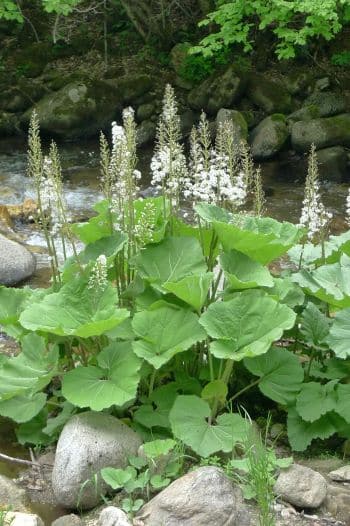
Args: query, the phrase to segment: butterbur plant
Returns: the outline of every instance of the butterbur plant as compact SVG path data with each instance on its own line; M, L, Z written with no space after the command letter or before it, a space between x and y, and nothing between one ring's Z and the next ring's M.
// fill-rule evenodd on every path
M190 456L205 458L224 452L234 458L247 439L247 423L237 407L244 407L247 392L254 389L256 397L266 396L286 414L289 440L295 450L303 450L316 438L325 438L335 433L349 436L350 415L348 409L350 371L348 341L350 294L349 232L324 241L324 258L319 245L305 246L304 268L279 274L271 270L282 256L291 258L306 234L304 228L263 216L264 202L260 174L253 166L247 146L232 140L230 124L221 128L215 146L210 139L206 117L202 115L199 127L192 133L190 162L186 163L173 88L167 87L155 155L152 160L153 181L161 195L145 199L139 198L134 116L130 108L124 112L122 125L113 124L111 145L101 136L101 164L104 199L94 205L94 214L87 222L70 224L62 198L60 208L71 233L84 247L57 267L53 286L44 290L0 288L0 320L2 330L18 340L22 350L18 356L1 358L0 414L15 420L20 442L51 443L72 413L83 410L106 411L126 420L148 443L154 439L178 441ZM60 174L55 146L50 155L51 164L42 156L38 123L34 116L30 134L29 170L36 185L39 181L38 204L45 218L40 189L42 178ZM185 222L178 213L181 192L192 184L199 191L186 196L195 203L193 222ZM253 214L244 213L245 199L252 187L256 194ZM142 475L145 488L166 482L154 478L149 464L149 475ZM199 187L201 174L206 176L207 200ZM308 185L318 191L312 163ZM128 507L133 510L139 496L130 493ZM42 223L51 236L51 221ZM136 466L136 471L135 480L142 474Z

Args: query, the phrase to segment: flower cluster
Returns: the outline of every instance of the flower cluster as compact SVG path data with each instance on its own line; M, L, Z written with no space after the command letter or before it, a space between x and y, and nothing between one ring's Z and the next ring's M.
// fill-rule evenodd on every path
M50 155L43 158L43 170L39 188L41 207L47 218L49 225L51 235L55 236L62 233L62 230L70 218L67 205L65 200L62 183L61 169L56 145L52 142L50 149Z
M92 268L88 283L88 288L93 289L104 290L107 285L107 260L106 255L102 254L97 258L96 262Z
M307 178L305 184L305 192L299 225L306 228L308 232L307 235L309 240L313 240L316 235L322 235L329 222L332 217L332 214L326 210L321 198L319 181L318 180L318 170L316 150L314 145L312 145L309 157Z
M346 221L349 226L350 226L350 190L349 188L346 200Z
M151 202L146 202L144 207L140 214L137 218L135 222L134 231L134 235L135 239L139 246L143 246L153 241L153 233L154 227L156 222L157 212L155 205Z
M169 199L173 206L177 206L179 202L179 198L182 190L183 182L187 174L186 158L183 151L183 147L180 143L181 135L180 117L179 119L177 104L173 88L167 84L163 104L163 110L160 119L157 136L157 143L155 152L151 162L151 168L152 178L151 183L157 190L161 190Z
M219 126L216 148L211 145L210 131L206 116L202 113L199 126L191 133L191 149L190 172L185 181L184 197L190 198L195 202L202 201L227 206L233 210L240 208L246 200L248 188L246 175L239 163L237 147L233 141L232 125L228 121Z

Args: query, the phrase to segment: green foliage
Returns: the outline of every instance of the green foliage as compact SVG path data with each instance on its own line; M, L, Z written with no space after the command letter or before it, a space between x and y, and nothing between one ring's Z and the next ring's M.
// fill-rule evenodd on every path
M208 15L206 19L200 22L200 26L208 26L214 23L219 28L216 32L212 31L201 41L200 45L193 48L193 52L202 54L206 57L215 55L233 44L240 44L245 52L251 51L254 46L252 39L253 32L257 29L262 31L269 30L273 33L276 39L276 53L279 59L287 59L295 57L298 49L307 46L312 39L321 37L328 41L332 39L341 30L343 23L349 19L349 0L329 0L323 3L316 0L291 0L285 3L278 0L272 0L268 4L263 0L222 0L217 3L217 9Z
M350 51L348 51L344 50L344 51L337 53L333 54L331 57L331 61L333 65L348 68L350 65Z
M19 23L22 23L24 19L22 14L18 7L18 5L12 0L1 0L0 3L0 19L4 19L10 21L15 21Z

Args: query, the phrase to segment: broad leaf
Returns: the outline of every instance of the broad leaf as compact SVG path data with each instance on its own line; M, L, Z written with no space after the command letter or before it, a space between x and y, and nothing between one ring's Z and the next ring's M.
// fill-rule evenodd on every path
M350 423L350 384L339 384L337 388L337 392L338 398L336 408L336 412L348 423Z
M228 252L223 253L220 257L220 263L225 273L226 278L230 287L239 290L259 287L271 287L275 284L269 270L261 264L242 253L235 250L231 250Z
M304 302L305 296L301 288L295 283L294 284L288 276L283 278L274 278L274 286L267 290L268 294L281 303L288 305L291 309L298 305L302 305Z
M3 401L28 392L32 393L40 390L48 384L57 371L58 351L55 346L48 352L46 348L45 340L36 334L28 334L22 338L22 352L16 357L7 359L0 365L0 375L1 379L0 386L0 400Z
M201 393L201 398L209 402L216 400L221 403L225 403L228 392L228 388L226 383L221 380L213 380L206 385L203 389Z
M350 362L346 361L336 358L330 358L321 363L314 360L311 365L310 372L310 376L317 378L332 380L339 380L343 379L348 378L350 379Z
M207 203L199 203L194 206L195 211L199 216L200 218L209 223L216 221L224 222L225 223L229 223L232 219L232 214L225 209L219 207L215 205Z
M295 409L291 409L288 414L287 424L288 436L290 444L293 450L298 451L303 451L311 444L312 440L319 438L324 439L328 438L337 432L339 426L343 420L334 413L329 413L312 423L304 421L298 414Z
M118 215L111 211L109 202L105 200L95 204L93 208L99 214L91 218L88 222L73 224L72 227L73 232L78 236L80 240L86 244L92 243L104 237L110 236L113 232L113 225L118 223Z
M104 481L110 486L114 489L123 489L127 483L136 477L136 471L133 467L128 467L125 469L114 468L110 467L105 468L101 469L101 475Z
M156 459L161 456L166 455L172 450L173 450L176 445L176 440L170 439L158 440L160 439L145 443L143 446L143 451L147 458L152 459Z
M296 282L310 294L331 305L341 308L350 307L350 259L347 255L343 254L339 262L332 264L322 266L312 271L302 270L292 276L292 280Z
M169 417L174 436L193 449L194 452L203 457L207 457L218 451L231 452L236 444L243 442L246 438L249 425L247 421L241 416L237 414L227 413L217 417L215 426L209 423L211 412L210 408L207 402L195 396L190 395L186 396L178 396L171 411Z
M46 295L43 300L27 307L20 316L20 323L26 328L33 331L49 332L57 335L78 336L85 338L93 336L98 336L117 326L129 316L129 312L125 309L116 308L117 298L115 289L108 283L104 289L91 289L86 281L78 277L71 282L63 286L59 292Z
M45 393L37 393L35 394L19 395L7 400L0 402L0 414L1 416L10 418L18 423L28 422L38 414L42 409L45 406L47 397Z
M217 338L216 342L212 342L210 349L214 356L221 359L230 359L238 361L244 358L256 356L267 352L273 342L281 337L285 329L289 329L293 327L296 315L289 307L280 304L270 297L253 290L235 294L232 300L224 302L217 302L210 305L206 313L201 316L200 322L212 338Z
M234 216L235 225L217 221L213 223L216 232L223 247L226 252L230 250L234 249L245 254L255 261L266 264L286 253L298 240L302 235L302 231L292 224L286 222L282 223L270 218L256 218L248 216Z
M19 318L22 312L27 306L36 301L41 297L45 295L46 291L38 290L32 290L28 288L19 289L13 288L8 288L0 286L0 323L2 326L2 330L14 338L19 338L24 332L22 327L19 322Z
M347 308L336 313L333 323L330 329L329 334L325 341L330 347L334 352L337 357L341 359L347 359L350 355L350 308Z
M140 408L134 413L134 420L146 428L151 429L155 427L168 428L170 427L169 418L169 413L177 396L178 392L176 384L172 382L158 388L154 390L147 403L142 404Z
M301 316L301 323L300 332L304 337L307 343L317 347L323 343L329 332L329 322L327 318L313 303L309 302L307 306L304 310Z
M136 314L133 319L132 326L135 333L140 339L133 342L133 348L136 355L146 360L157 369L162 366L178 353L185 351L194 344L205 339L206 335L204 331L198 322L198 316L186 309L182 309L160 301L156 307Z
M296 410L304 421L314 422L327 413L336 409L337 405L337 395L335 389L338 382L335 380L323 385L317 382L311 382L303 384L300 392L296 400Z
M199 241L194 238L188 237L173 237L164 239L161 243L154 245L149 245L134 258L134 263L141 276L154 285L162 286L165 282L176 282L188 276L204 274L207 269L206 264Z
M163 285L163 288L167 291L171 292L186 303L192 306L195 310L199 312L206 300L213 278L213 273L200 274L202 275L187 276L176 282L168 282Z
M303 381L304 375L303 369L297 357L293 354L285 349L273 347L264 355L245 360L244 364L251 373L260 377L259 387L264 395L281 404L289 405L293 403L299 391Z
M81 366L65 374L62 385L62 393L68 401L79 407L89 407L93 410L100 411L113 405L120 407L131 401L136 397L137 389L140 378L139 370L141 366L141 362L133 353L130 342L114 342L100 352L97 358L98 366L89 366L85 367Z
M334 263L338 261L343 253L350 255L350 230L336 236L332 234L322 247L321 244L315 246L311 242L304 245L297 245L290 250L288 254L293 262L294 262L298 267L301 261L303 267L313 265L319 266L319 265L327 263Z

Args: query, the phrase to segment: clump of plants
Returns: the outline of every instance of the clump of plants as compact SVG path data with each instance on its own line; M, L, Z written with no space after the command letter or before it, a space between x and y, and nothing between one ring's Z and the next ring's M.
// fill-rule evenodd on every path
M253 165L247 145L236 140L229 122L219 127L215 144L211 140L208 123L204 114L191 136L190 156L186 158L181 138L176 99L171 86L167 87L158 131L157 144L151 164L152 183L159 195L141 200L137 191L141 175L137 168L136 133L133 110L125 109L122 124L112 123L112 144L101 134L101 184L105 199L94 206L95 214L88 222L72 224L64 199L59 158L56 146L52 143L47 157L42 152L38 122L33 114L29 136L29 172L36 188L39 213L37 220L45 232L52 271L52 287L42 290L0 287L0 320L3 330L19 342L23 351L13 359L0 355L0 414L16 422L19 442L45 445L54 442L63 426L73 413L88 409L103 411L122 417L148 442L179 443L193 458L207 458L228 453L236 462L241 445L247 443L250 427L241 412L247 391L257 389L285 412L291 449L303 452L315 438L326 438L336 433L347 439L350 435L350 370L348 345L350 318L350 233L327 237L329 214L321 204L315 151L311 152L308 178L300 226L264 217L265 206L260 173ZM146 454L147 463L132 462L124 472L103 471L103 475L115 489L122 484L130 494L124 507L133 513L147 493L168 483L177 472L157 478L148 462L153 457ZM290 257L290 269L276 275L269 266L282 256ZM194 207L186 220L183 214L184 199ZM244 461L254 464L251 452ZM77 239L85 248L78 250Z

